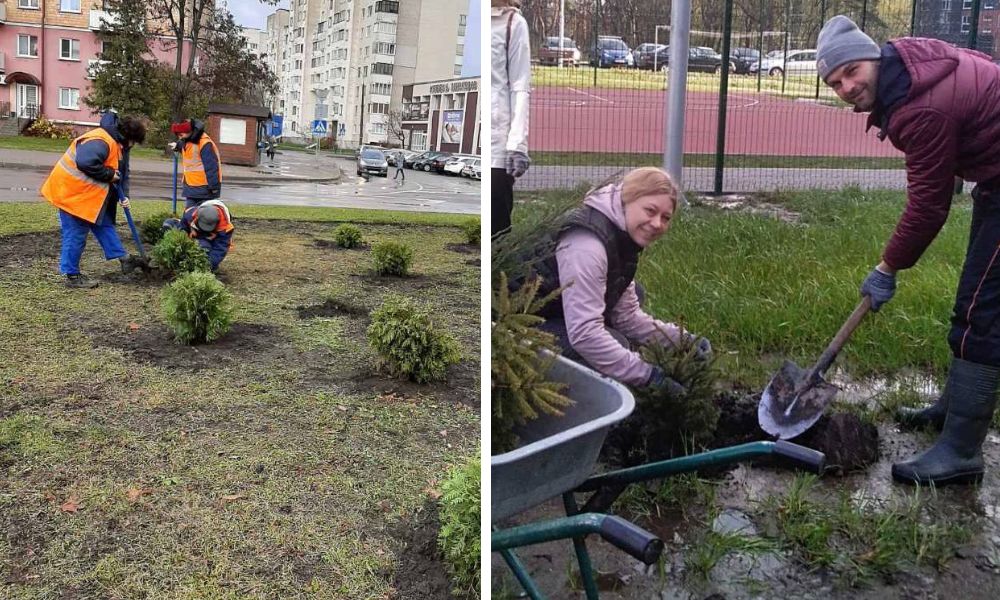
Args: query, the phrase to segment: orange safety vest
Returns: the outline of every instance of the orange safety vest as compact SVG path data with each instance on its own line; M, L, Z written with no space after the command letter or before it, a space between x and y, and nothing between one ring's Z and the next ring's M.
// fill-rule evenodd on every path
M208 185L207 177L205 171L201 158L201 150L206 144L211 144L219 165L219 180L220 184L222 180L221 159L217 147L207 134L203 133L199 139L197 145L190 143L185 143L182 152L184 179L185 183L191 187L203 187Z
M227 233L233 231L234 227L231 222L231 217L228 208L216 199L211 201L207 201L198 206L192 206L185 212L191 212L190 218L191 222L190 231L190 238L198 237L201 235L206 235L206 239L213 239L216 233L221 232ZM197 228L197 213L199 208L204 206L214 206L219 213L220 219L215 231L210 234L205 234Z
M103 128L98 127L75 139L64 154L56 164L41 188L41 194L56 207L72 215L91 223L96 223L109 192L111 184L99 181L88 176L79 169L76 164L77 146L90 140L99 139L107 143L110 153L103 165L117 171L123 150L119 143Z

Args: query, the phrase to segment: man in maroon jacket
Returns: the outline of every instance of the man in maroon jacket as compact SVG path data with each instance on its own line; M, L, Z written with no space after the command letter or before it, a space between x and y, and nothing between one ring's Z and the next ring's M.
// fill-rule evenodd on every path
M858 112L870 112L866 127L878 126L880 139L888 138L905 156L908 183L907 204L878 264L862 283L861 294L871 296L874 311L893 297L897 271L913 267L948 218L955 176L978 183L972 193L974 203L970 239L957 293L949 338L953 359L943 395L930 407L902 412L898 419L908 425L930 425L943 430L934 446L915 458L892 465L895 480L917 484L971 483L981 481L984 468L981 450L995 406L1000 372L1000 68L985 55L933 39L900 38L880 47L843 15L826 22L818 37L817 68L825 82Z

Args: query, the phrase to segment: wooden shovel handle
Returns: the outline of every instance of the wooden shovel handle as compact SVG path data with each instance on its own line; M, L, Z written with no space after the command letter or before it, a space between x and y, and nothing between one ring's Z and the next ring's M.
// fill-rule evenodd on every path
M871 307L871 296L865 295L822 354L804 381L810 385L817 376L822 376L834 361L840 351Z

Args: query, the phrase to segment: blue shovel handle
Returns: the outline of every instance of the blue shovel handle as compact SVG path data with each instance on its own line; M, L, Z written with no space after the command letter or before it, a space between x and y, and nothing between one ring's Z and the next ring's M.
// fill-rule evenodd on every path
M124 212L134 240L139 251L141 257L145 259L146 257L145 251L129 208L123 207ZM119 202L125 198L123 191L119 185L114 186L118 194Z

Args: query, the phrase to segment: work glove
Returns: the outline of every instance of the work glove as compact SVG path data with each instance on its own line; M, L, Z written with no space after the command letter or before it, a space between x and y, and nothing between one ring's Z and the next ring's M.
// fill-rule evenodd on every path
M686 388L674 379L666 375L662 368L658 367L654 367L646 386L650 387L654 387L668 390L670 395L680 397L686 396L687 392Z
M527 171L532 161L526 153L518 151L512 151L507 153L506 164L506 172L516 178L520 177Z
M130 205L129 198L125 197L122 197L119 201L119 202L124 209L129 209Z
M871 310L877 313L881 306L890 300L894 295L896 287L895 275L886 273L875 267L864 280L860 288L860 293L861 297L870 296L871 300Z
M708 362L712 358L713 354L710 342L707 338L698 336L688 332L685 336L685 343L694 347L696 361Z
M120 181L121 179L121 175L119 171L115 170L113 174L112 181L112 183L116 183Z
M171 142L167 144L168 148L172 151L176 151L177 147L177 142Z

